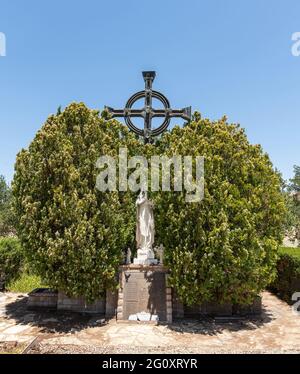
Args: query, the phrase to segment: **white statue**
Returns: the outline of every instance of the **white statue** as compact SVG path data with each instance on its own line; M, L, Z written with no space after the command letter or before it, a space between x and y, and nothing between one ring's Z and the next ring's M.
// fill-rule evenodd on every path
M142 190L141 191L136 201L137 211L136 241L137 243L137 258L133 260L135 264L149 265L150 264L155 264L158 262L154 258L154 253L152 248L154 241L154 236L155 232L154 221L153 206L152 202L148 200L146 191Z
M137 210L137 221L136 234L137 248L144 249L151 249L154 242L154 223L153 208L153 204L147 198L147 191L141 191L136 202Z
M128 248L126 256L126 264L131 264L131 250L132 249Z
M156 251L158 255L159 259L159 263L162 265L163 265L164 249L163 245L161 243L159 247L156 247Z

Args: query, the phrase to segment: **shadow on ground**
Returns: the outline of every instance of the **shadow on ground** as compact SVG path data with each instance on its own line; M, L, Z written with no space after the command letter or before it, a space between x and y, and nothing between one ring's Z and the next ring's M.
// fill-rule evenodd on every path
M19 296L18 299L6 305L5 310L6 316L15 320L17 324L36 326L44 333L74 333L89 327L104 326L104 315L92 315L80 313L64 312L49 310L27 310L27 296ZM255 330L271 322L274 318L264 307L261 315L248 317L232 318L203 318L196 320L187 319L174 321L174 323L167 325L169 330L179 333L188 333L211 336L222 333L224 331L234 332L246 330Z
M189 333L207 335L211 336L222 333L223 331L236 332L246 330L255 330L273 321L275 317L263 307L260 315L230 318L222 317L217 318L204 317L200 319L195 319L191 320L187 319L183 320L175 320L173 324L168 325L169 329L178 333Z
M71 313L73 312L62 312L54 310L27 310L27 296L19 296L18 299L6 305L5 308L6 317L14 319L17 324L35 326L41 329L41 332L46 333L73 333L78 332L85 328L104 325L104 316L99 314Z

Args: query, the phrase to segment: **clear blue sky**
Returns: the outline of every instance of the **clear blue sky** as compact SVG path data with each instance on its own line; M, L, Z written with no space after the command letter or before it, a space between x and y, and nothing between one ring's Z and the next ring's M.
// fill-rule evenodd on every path
M250 0L180 0L120 0L94 1L63 0L33 1L0 0L0 32L6 33L7 57L0 57L0 172L10 181L13 175L15 156L20 149L28 145L49 114L54 113L59 105L65 106L74 101L84 101L89 107L102 109L105 104L122 108L130 94L143 88L141 70L157 70L155 88L166 94L174 107L191 106L201 112L203 116L216 119L226 114L230 121L238 122L245 128L251 143L261 143L285 178L291 177L293 164L300 164L300 57L294 57L291 53L291 34L300 30L300 1Z

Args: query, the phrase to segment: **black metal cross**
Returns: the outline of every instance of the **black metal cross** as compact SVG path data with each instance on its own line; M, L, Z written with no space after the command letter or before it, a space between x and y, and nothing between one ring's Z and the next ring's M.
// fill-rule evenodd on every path
M167 129L170 123L171 118L178 117L188 121L191 119L191 107L187 107L182 109L171 109L169 101L164 95L157 91L152 90L152 84L156 75L155 71L146 71L142 72L145 83L145 91L140 91L131 96L127 102L124 109L115 109L106 106L105 109L110 113L112 117L124 117L127 126L136 134L143 137L145 143L151 142L153 137L159 135ZM133 124L130 117L139 117L144 118L144 130L140 129ZM156 117L160 117L165 118L163 122L157 129L152 129L152 118ZM140 109L132 109L133 104L138 100L144 98L145 100L144 108ZM164 105L164 109L154 109L152 106L152 97L158 100Z

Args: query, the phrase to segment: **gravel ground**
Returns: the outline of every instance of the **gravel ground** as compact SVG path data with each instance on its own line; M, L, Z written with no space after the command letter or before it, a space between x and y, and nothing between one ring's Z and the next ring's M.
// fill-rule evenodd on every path
M183 348L182 346L162 347L139 347L117 346L89 346L67 345L60 345L44 344L42 343L30 349L27 353L30 354L206 354L262 354L266 353L275 354L289 353L298 354L300 353L300 346L298 350L289 351L283 350L274 350L266 352L258 350L248 351L229 351L225 349L212 350L211 348L193 347Z

